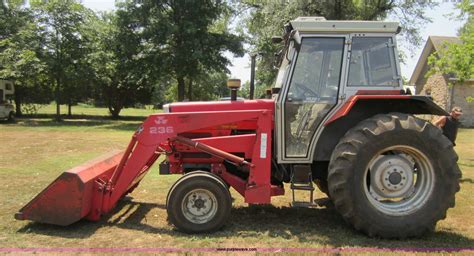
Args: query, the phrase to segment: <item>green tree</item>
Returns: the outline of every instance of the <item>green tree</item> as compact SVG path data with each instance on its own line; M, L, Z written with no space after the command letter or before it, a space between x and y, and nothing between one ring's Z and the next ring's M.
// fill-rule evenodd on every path
M148 103L152 95L153 84L156 78L155 65L159 65L159 62L148 58L147 51L151 50L149 44L143 43L140 37L136 25L136 21L132 14L134 10L129 10L122 6L115 12L109 13L104 13L90 24L87 34L90 51L87 58L90 65L93 71L94 82L95 86L94 97L99 102L103 102L108 108L113 118L118 118L121 111L125 106L131 105L138 101L142 103Z
M176 81L178 101L184 100L186 95L186 89L188 98L192 100L194 93L192 89L196 83L196 77L207 72L217 72L228 71L226 67L230 61L222 54L227 50L239 56L243 55L242 39L224 29L226 25L225 21L230 9L226 2L218 0L191 1L187 0L161 0L157 1L147 0L136 0L127 3L132 12L138 17L143 31L142 35L145 41L152 45L152 49L149 54L154 59L160 59L159 65L163 70L171 72Z
M26 23L28 14L26 11L21 8L24 1L18 0L8 0L6 1L1 1L0 4L0 40L5 39L17 33L24 24Z
M88 60L87 56L95 49L90 47L90 41L94 39L92 32L94 29L95 20L97 16L92 10L85 8L81 10L82 20L79 24L78 30L80 37L80 41L78 41L78 48L71 52L71 62L65 67L64 72L65 82L61 92L62 97L61 102L68 105L68 116L72 116L72 106L80 102L92 97L94 75L94 71Z
M265 85L257 83L255 84L254 95L254 99L261 99L266 97L266 90L269 89ZM243 84L241 89L239 93L241 94L238 96L248 99L250 98L250 83L248 80L247 82Z
M217 100L223 97L229 96L229 90L227 87L227 81L229 77L225 71L218 72L212 71L211 72L207 72L194 76L193 88L192 91L187 90L187 95L188 99L199 101ZM167 87L165 97L168 102L172 102L177 100L177 83L172 83ZM190 92L192 95L190 96Z
M86 10L79 1L71 0L50 0L46 1L38 0L31 0L30 4L35 13L36 18L36 22L42 29L43 44L42 48L44 52L44 59L47 64L48 70L47 70L50 83L54 85L54 89L56 105L56 119L60 121L60 103L68 101L62 97L61 92L69 90L68 85L72 85L70 77L67 71L73 70L72 66L77 65L79 60L84 57L84 53L83 38L81 33L81 29L84 25L86 14Z
M452 76L456 78L458 83L463 83L465 80L474 78L474 4L468 0L464 0L456 5L460 12L459 18L466 18L466 22L459 32L459 34L462 44L454 43L447 43L434 54L429 57L428 62L431 68L427 75L430 75L434 73L438 73ZM473 101L474 99L472 96L467 96L467 101Z
M94 73L85 56L88 52L86 49L81 49L84 51L80 54L84 56L73 60L73 62L64 69L65 78L67 82L64 85L61 91L61 103L68 105L68 116L72 116L72 106L93 96L92 93L93 89Z
M35 22L31 10L25 7L23 1L13 0L2 2L0 10L0 26L1 30L0 39L0 78L15 81L15 94L16 116L22 116L22 103L45 103L50 101L50 88L45 78L46 63L44 63L41 57L42 47L41 49L42 38L39 33L39 28Z
M272 86L276 75L274 68L274 54L280 51L283 45L276 45L271 43L271 37L277 35L281 35L283 26L287 22L299 16L322 16L329 20L382 20L390 16L399 18L402 29L402 37L406 39L410 44L416 46L420 44L421 40L419 33L419 29L423 24L430 20L423 14L426 9L435 5L432 1L379 0L350 0L316 1L304 0L292 1L243 0L239 9L245 15L242 29L245 33L253 51L263 53L257 64L257 76L261 84L265 86Z

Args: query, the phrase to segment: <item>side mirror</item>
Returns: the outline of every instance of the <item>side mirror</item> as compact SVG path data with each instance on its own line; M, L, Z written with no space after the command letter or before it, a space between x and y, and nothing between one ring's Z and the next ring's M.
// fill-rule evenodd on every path
M272 36L271 41L273 44L278 44L282 42L283 42L283 37L279 36Z

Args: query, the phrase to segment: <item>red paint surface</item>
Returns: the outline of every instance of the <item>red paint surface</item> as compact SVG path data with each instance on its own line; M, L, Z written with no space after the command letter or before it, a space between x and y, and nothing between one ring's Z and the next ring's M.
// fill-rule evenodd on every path
M403 91L399 90L358 90L356 93L356 95L400 95L402 94L401 92Z
M166 113L150 115L134 135L125 152L105 156L65 172L27 205L17 215L17 219L27 219L45 223L68 225L84 218L95 220L112 209L120 199L136 187L159 156L165 152L175 151L168 156L171 173L183 172L183 165L187 163L204 163L217 164L223 168L218 174L245 197L247 203L270 203L270 196L282 194L282 190L272 187L270 183L272 149L273 114L274 102L270 100L255 100L250 101L172 104L172 113ZM249 172L249 180L243 180L227 172L223 164L222 154L229 159L244 159ZM190 142L186 146L173 138L186 135L203 145L195 149ZM222 153L210 158L195 158L182 156L185 152L194 153ZM195 112L176 112L177 109L185 111L193 110ZM266 141L262 141L262 134L266 134ZM235 135L231 135L234 131L240 131Z
M181 112L187 112L210 111L227 111L244 110L248 110L265 109L273 111L275 104L273 100L269 99L258 99L256 100L220 101L198 102L194 102L172 103L170 106L170 110L172 113Z
M348 114L357 101L363 99L395 99L409 99L412 97L409 95L389 95L385 94L367 95L360 95L356 94L348 98L347 100L331 118L324 123L325 126L344 116Z
M16 219L27 219L47 223L66 226L73 223L89 215L92 210L93 203L91 202L98 197L102 197L102 193L94 190L94 184L97 178L108 180L122 156L124 152L114 152L100 157L65 172L60 176L17 213Z

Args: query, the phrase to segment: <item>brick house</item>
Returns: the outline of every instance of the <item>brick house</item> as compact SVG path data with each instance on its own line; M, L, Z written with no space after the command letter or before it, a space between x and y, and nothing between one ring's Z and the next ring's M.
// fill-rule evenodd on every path
M449 112L452 107L457 106L461 107L463 110L463 115L460 121L463 127L474 127L474 102L469 103L466 99L466 97L470 96L474 97L474 79L470 79L461 83L457 82L457 79L444 74L434 74L428 77L426 77L429 67L427 62L429 56L441 48L445 42L454 43L461 43L460 39L456 37L433 36L429 36L413 73L409 81L409 85L416 87L416 94L427 95L431 95L436 103Z

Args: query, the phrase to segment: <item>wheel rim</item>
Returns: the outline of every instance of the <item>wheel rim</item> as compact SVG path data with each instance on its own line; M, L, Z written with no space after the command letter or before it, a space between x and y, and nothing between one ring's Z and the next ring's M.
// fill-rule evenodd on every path
M422 207L430 197L432 193L435 181L435 177L433 168L428 158L419 150L409 146L402 145L398 145L381 150L370 162L366 169L364 177L366 177L365 184L363 184L365 193L371 204L378 210L388 215L397 216L409 215Z
M191 222L197 224L201 224L209 222L215 215L217 211L218 207L217 199L213 193L208 190L204 189L196 189L187 193L183 199L182 204L182 211L186 219Z

